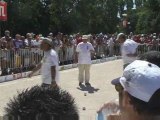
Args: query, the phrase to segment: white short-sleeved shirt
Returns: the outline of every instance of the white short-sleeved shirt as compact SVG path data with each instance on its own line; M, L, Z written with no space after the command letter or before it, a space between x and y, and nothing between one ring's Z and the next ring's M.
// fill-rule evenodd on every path
M138 45L139 44L134 41L130 39L126 39L126 41L121 45L121 49L122 57L124 64L127 64L132 62L138 58L136 57L128 57L127 54L135 54L138 46Z
M55 50L52 49L46 52L44 52L44 56L42 60L42 64L41 71L42 79L43 83L47 84L51 84L52 79L51 74L51 66L56 66L56 73L55 80L58 85L59 83L59 61L57 53L56 54Z
M94 49L91 43L90 42L84 43L85 42L81 42L77 45L76 52L80 53L78 55L78 64L91 64L91 54L90 50L94 50Z

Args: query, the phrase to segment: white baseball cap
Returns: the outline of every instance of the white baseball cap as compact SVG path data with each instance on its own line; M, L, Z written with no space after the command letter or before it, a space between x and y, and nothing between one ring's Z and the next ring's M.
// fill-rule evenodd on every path
M154 93L159 89L160 89L160 68L156 65L153 64L146 61L136 60L130 64L124 69L123 76L119 78L113 80L112 83L113 84L117 84L118 82L123 86L124 90L128 92L128 93L136 98L141 100L145 102L148 102Z
M117 36L116 41L118 41L120 37L125 36L125 34L123 33L119 33Z
M83 35L82 38L82 40L88 40L89 36L87 35Z
M53 45L52 40L48 38L44 38L42 39L43 41L44 42L50 45L51 47Z

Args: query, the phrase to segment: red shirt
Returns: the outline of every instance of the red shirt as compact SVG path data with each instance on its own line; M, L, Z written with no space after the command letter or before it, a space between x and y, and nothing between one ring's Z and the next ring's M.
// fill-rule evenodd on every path
M82 37L78 37L77 39L76 37L76 42L77 46L81 41L82 43Z

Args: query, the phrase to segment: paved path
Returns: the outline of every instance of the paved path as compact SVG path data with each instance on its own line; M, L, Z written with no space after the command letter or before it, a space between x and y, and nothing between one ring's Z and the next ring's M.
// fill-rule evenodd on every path
M117 94L113 86L110 84L111 80L122 75L122 61L120 60L114 60L116 61L104 62L106 63L95 64L91 66L91 78L90 82L92 86L93 87L88 88L88 89L85 87L81 89L78 85L78 70L77 68L61 71L60 70L61 82L61 87L66 90L70 92L73 96L74 97L79 109L80 116L80 120L95 120L96 114L96 112L101 105L105 102L110 101L117 98ZM31 78L26 78L8 82L4 83L0 83L0 116L3 116L4 114L3 108L7 105L6 104L9 100L11 98L16 95L17 91L20 91L26 88L39 84L41 84L41 80L40 76L36 76ZM81 109L86 106L86 110ZM84 96L84 93L87 93L87 96ZM2 118L0 118L0 120L2 120Z

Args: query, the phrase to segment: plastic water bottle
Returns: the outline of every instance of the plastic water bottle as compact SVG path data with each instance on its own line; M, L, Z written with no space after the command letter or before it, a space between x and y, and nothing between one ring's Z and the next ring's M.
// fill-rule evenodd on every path
M113 108L110 106L104 108L101 110L102 111L98 113L97 120L107 120L107 116L113 114L119 113L120 110L118 106L117 107L113 107ZM116 100L112 100L111 102L108 103L114 103L118 105L119 102L118 99L114 99Z
M99 112L98 112L97 116L97 120L104 120L104 117L102 111L101 111Z

